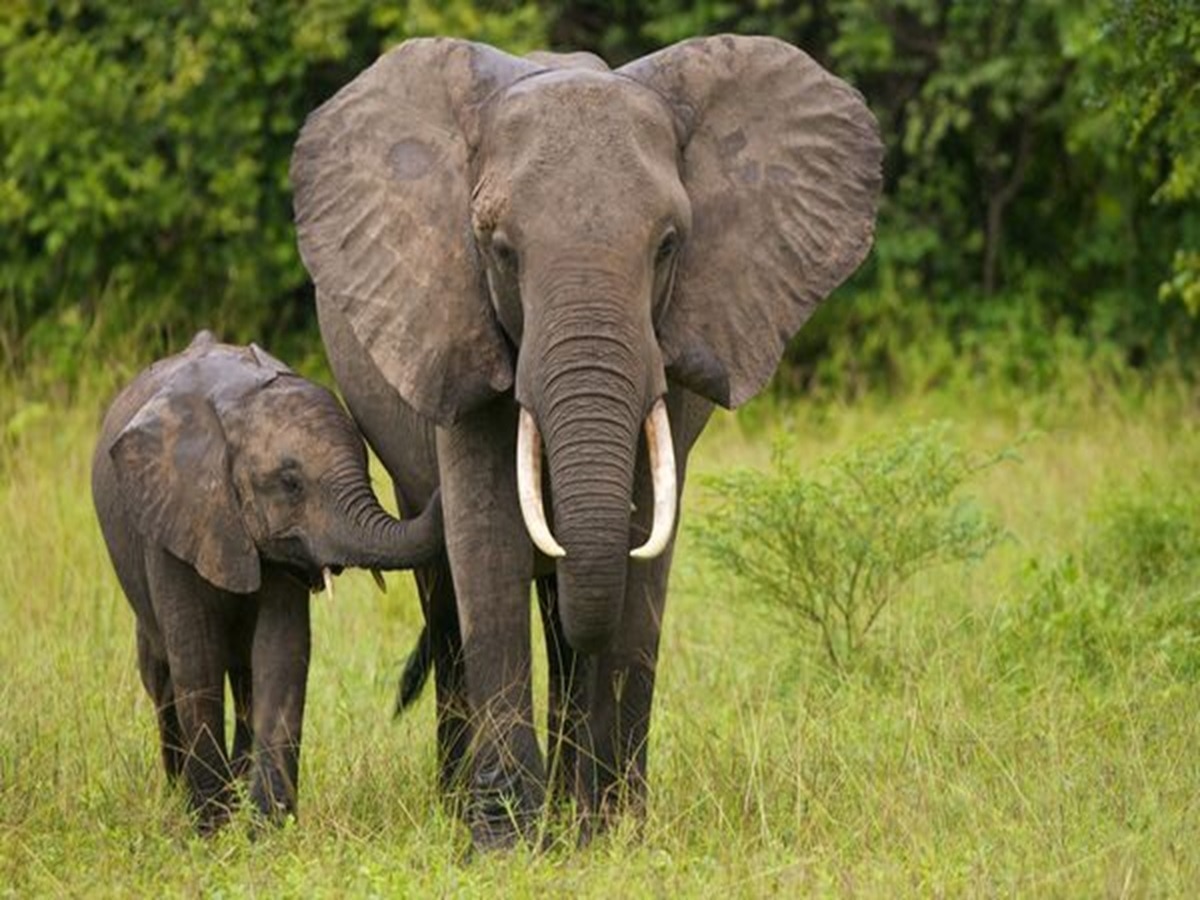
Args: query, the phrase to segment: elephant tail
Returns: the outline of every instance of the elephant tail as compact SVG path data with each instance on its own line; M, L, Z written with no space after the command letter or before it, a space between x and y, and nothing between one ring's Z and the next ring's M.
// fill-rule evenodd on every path
M398 717L418 699L429 675L432 661L432 649L428 625L425 625L406 661L399 680L393 716Z

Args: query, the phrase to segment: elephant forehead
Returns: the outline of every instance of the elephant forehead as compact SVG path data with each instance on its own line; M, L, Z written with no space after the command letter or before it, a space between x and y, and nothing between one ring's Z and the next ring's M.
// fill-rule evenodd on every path
M349 450L354 456L361 452L362 444L357 431L332 394L322 387L297 376L284 376L247 398L245 402L225 413L232 432L231 437L244 450L262 450L269 457L294 456L320 468Z
M626 79L609 74L577 71L548 73L522 82L503 97L493 112L480 156L482 163L475 199L476 221L507 219L510 239L516 232L531 236L550 230L560 243L577 226L605 244L625 240L640 244L667 214L684 204L678 169L678 148L672 116L660 97Z
M616 169L640 160L675 157L675 129L671 112L661 97L635 82L613 74L583 70L557 70L520 81L495 101L486 145L492 155L534 158L542 165L564 165L576 161L605 164L605 168Z
M342 437L341 432L352 429L351 421L334 396L324 387L297 376L284 376L269 384L247 404L247 410L252 419L261 424L261 430L274 434L289 431L297 435L306 435L329 438Z

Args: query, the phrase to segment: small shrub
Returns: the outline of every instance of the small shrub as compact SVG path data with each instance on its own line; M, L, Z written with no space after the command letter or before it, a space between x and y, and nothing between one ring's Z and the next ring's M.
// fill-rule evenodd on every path
M786 444L777 445L771 473L740 471L703 480L716 499L716 506L699 524L699 542L710 556L745 582L774 613L816 635L831 665L845 668L882 612L916 574L942 564L979 559L1002 538L1002 529L974 503L960 496L960 488L1003 457L974 458L950 442L943 427L919 428L865 443L824 463L812 474L802 473L789 456Z

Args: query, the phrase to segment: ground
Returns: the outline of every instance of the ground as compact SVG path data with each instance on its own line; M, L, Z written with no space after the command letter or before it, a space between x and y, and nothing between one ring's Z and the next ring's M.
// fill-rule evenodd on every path
M102 403L85 391L48 413L14 418L0 442L0 733L0 895L526 896L996 895L1187 896L1200 889L1200 564L1177 537L1199 521L1179 496L1200 497L1200 404L1178 379L1115 386L1083 376L1035 392L935 388L903 397L867 396L853 404L766 400L714 422L694 456L665 627L650 755L653 801L641 832L629 825L579 852L555 822L548 849L469 859L467 835L435 797L432 690L398 722L389 718L395 678L420 623L408 576L392 575L386 597L360 572L340 578L336 601L314 596L314 643L298 822L251 840L242 826L207 841L192 837L180 794L167 788L158 762L153 713L136 674L133 620L105 556L88 492L88 463ZM705 473L766 464L774 435L788 428L797 459L817 461L877 434L933 420L947 420L957 441L984 452L1017 443L1019 459L991 469L975 490L1011 536L982 563L924 576L885 613L857 664L837 675L824 666L800 626L764 616L746 591L701 553L688 524L706 513Z

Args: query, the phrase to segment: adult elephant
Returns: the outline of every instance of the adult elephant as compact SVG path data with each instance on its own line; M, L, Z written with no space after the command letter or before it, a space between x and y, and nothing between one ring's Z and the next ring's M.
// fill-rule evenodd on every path
M648 728L678 499L687 455L716 403L734 408L764 387L790 338L825 297L860 264L872 243L882 152L875 122L859 94L790 45L770 38L722 36L682 42L613 71L589 54L515 58L484 45L449 39L410 40L387 53L308 118L292 159L299 247L317 288L320 324L335 376L356 419L394 479L402 508L417 510L441 484L448 559L418 574L435 663L442 781L447 787L469 757L469 820L477 846L506 845L526 829L542 803L548 778L531 719L529 587L536 578L550 651L552 755L550 770L574 789L591 822L644 802Z

